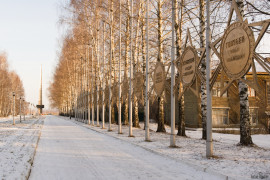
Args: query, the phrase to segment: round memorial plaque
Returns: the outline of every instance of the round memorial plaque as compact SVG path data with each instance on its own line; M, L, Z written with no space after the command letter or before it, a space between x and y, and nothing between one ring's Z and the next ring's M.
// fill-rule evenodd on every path
M105 96L104 103L108 103L109 101L109 85L106 85L104 95L105 93Z
M117 82L113 84L112 89L112 101L117 101L119 96L118 91L118 83Z
M246 23L242 22L236 22L228 26L228 27L225 32L221 43L221 62L224 70L228 77L234 79L238 79L245 75L248 71L250 68L252 61L253 54L255 41L253 33Z
M155 67L154 74L154 78L153 76L154 82L154 89L157 95L157 96L161 96L162 93L164 89L166 79L165 74L165 69L164 65L160 62L157 62Z
M102 98L103 89L102 91L102 86L100 84L99 89L99 97L98 101L99 105L102 105L102 100L103 96Z
M136 72L135 77L133 84L134 88L134 94L139 98L141 98L144 87L144 77L142 73L140 72Z
M129 88L129 82L127 77L125 76L123 81L122 82L121 90L122 96L123 97L124 97L128 94Z
M178 69L181 69L181 79L184 87L189 86L192 84L196 76L197 68L197 64L198 56L196 51L193 47L189 46L187 47L186 47L181 57L180 68Z

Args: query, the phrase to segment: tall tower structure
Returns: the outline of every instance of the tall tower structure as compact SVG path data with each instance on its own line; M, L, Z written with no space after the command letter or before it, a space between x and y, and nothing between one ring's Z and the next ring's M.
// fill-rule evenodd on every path
M42 65L41 67L41 81L39 93L39 101L37 106L36 106L39 110L39 114L42 114L42 110L44 107L44 105L42 105Z

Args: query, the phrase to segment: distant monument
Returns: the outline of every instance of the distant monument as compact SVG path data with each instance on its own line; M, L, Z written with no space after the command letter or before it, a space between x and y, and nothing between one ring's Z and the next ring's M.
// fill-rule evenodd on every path
M39 114L42 114L42 110L44 107L44 105L42 105L42 65L41 68L41 81L39 95L39 104L36 106L39 110Z

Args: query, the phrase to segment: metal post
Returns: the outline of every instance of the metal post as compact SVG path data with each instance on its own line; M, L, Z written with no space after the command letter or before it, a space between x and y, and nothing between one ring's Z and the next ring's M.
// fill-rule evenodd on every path
M132 86L133 70L133 64L132 57L133 59L132 55L133 56L132 52L133 48L132 37L133 16L133 0L131 0L131 7L130 24L130 75L129 79L130 83L129 92L129 137L132 137L133 136L132 131L132 101Z
M83 95L84 102L83 100L84 104L84 107L83 112L84 116L83 121L85 124L87 121L86 115L87 109L87 90L86 92L87 88L87 68L86 70L87 66L87 56L86 58L87 54L87 46L83 46L85 47L85 54L84 69L84 91L83 93L84 97Z
M20 109L20 124L21 122L21 99L22 99L20 95L20 106L19 111Z
M146 26L146 81L145 98L145 119L145 141L150 141L149 132L149 99L148 95L149 89L149 73L148 75L149 67L149 0L147 0L146 5L147 10L146 11L146 21L147 19Z
M105 102L104 104L105 96L104 92L105 90L105 71L106 73L105 68L105 22L103 22L103 73L102 88L102 129L106 128L105 127Z
M92 46L92 55L91 53L92 59L91 58L92 63L91 67L92 71L92 82L91 87L92 91L91 89L92 99L92 124L94 127L94 92L93 77L94 76L93 69L93 56L94 58L93 53L93 49L94 49Z
M175 57L175 39L174 34L175 18L174 20L175 14L175 9L174 5L175 1L173 0L172 1L172 41L171 58L171 130L170 141L170 145L171 147L175 147L176 146L175 143L175 96L174 92L175 80L175 67L174 63Z
M111 68L112 62L111 64L112 58L112 32L113 34L112 29L112 12L113 14L112 9L112 0L111 0L110 15L110 21L111 19L110 26L110 52L109 67L110 70L109 75L109 124L108 131L112 131L111 126L111 98L112 100L111 95L111 82L112 84L111 79L112 74L111 70L112 66Z
M119 108L118 113L118 134L122 134L122 129L121 114L121 19L122 21L121 16L121 0L119 0L119 105L118 110Z
M212 132L212 99L210 89L210 81L209 83L210 77L210 36L210 9L209 0L206 1L207 16L207 20L206 37L206 82L207 100L207 131L206 150L206 157L210 158L213 154Z
M83 72L81 74L81 86L80 99L80 123L82 120L82 84ZM81 71L83 71L82 57L81 58Z
M25 100L23 98L23 108L24 120L25 122L25 108L24 103L25 105Z
M15 125L15 92L13 92L13 125Z
M98 103L99 99L99 24L98 22L97 29L97 72L96 76L97 76L96 78L97 82L96 80L97 90L96 94L97 98L97 103L96 101L97 105L96 109L97 113L97 118L96 116L97 121L97 125L99 128L99 101Z
M89 95L90 97L89 88L89 74L90 76L89 69L89 58L90 54L89 56L90 49L89 44L87 50L88 48L87 56L88 54L87 63L87 73L88 71L87 76L87 107L88 111L87 109L88 114L87 119L88 117L88 124L89 126L91 122L90 121L90 100Z

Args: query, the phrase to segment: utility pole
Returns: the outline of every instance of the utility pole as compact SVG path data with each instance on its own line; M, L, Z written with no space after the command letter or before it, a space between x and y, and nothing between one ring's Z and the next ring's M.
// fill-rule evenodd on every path
M103 22L103 73L102 88L102 129L106 128L105 127L105 102L104 104L105 96L104 92L105 90L105 71L106 73L105 68L105 22Z
M101 126L99 124L99 20L96 21L98 21L97 26L97 67L96 71L97 70L96 78L97 92L96 90L97 102L96 100L97 105L96 109L97 113L97 127Z
M90 99L89 95L90 97L89 88L89 74L90 76L89 69L89 61L90 57L89 59L90 54L89 56L90 49L90 45L88 45L87 50L88 48L87 56L88 54L87 58L88 56L87 61L87 110L88 108L87 113L88 111L87 115L88 113L87 119L88 117L88 124L89 126L91 122L90 121Z
M92 71L91 75L92 73L91 81L92 79L91 88L92 102L92 124L94 127L94 92L93 77L94 76L93 69L93 62L94 64L93 57L94 59L93 52L94 49L92 45L91 58L91 63L92 61L91 68L91 73Z
M174 147L176 146L175 143L175 96L174 92L175 80L175 67L174 63L175 55L175 39L174 35L175 27L174 29L175 23L175 8L174 4L175 2L176 1L172 0L172 41L171 58L171 128L170 143L170 147Z
M132 34L133 18L133 0L131 0L131 5L130 9L131 7L130 22L130 75L129 79L130 83L129 94L129 137L133 137L132 130L132 124L133 126L132 121L132 93L133 91L132 86L133 70L133 59L132 55L133 57L132 51L133 51Z
M121 51L121 19L122 21L121 16L121 0L119 0L119 83L118 81L119 85L119 105L118 110L119 108L118 113L118 134L122 134L122 128L121 124L122 126L121 117L121 54L122 56Z
M149 89L149 72L148 74L149 68L149 0L147 0L146 3L146 9L147 7L146 14L146 21L147 19L146 26L146 81L145 98L145 119L145 141L150 141L149 132L149 99L148 95Z
M211 56L210 47L210 7L209 0L206 1L207 16L207 20L206 37L206 82L207 100L207 131L206 150L206 157L212 157L213 153L212 131L212 100L210 86L210 61L211 59L210 54Z

